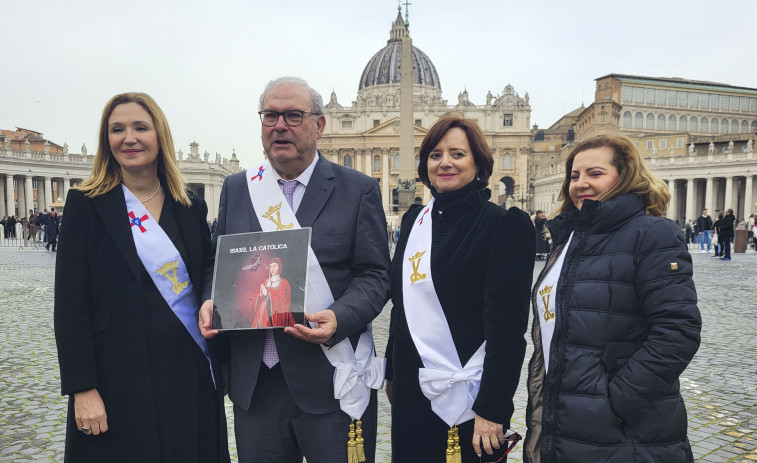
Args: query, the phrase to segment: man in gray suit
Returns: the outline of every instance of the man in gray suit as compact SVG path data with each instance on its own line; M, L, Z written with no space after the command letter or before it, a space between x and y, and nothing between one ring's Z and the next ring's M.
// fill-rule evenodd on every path
M229 364L229 395L234 405L235 431L239 462L301 462L304 455L310 463L347 462L346 443L350 417L341 410L333 388L334 368L324 354L321 345L332 346L348 337L354 349L360 335L381 310L388 298L390 266L385 221L378 183L364 174L329 162L315 149L326 123L321 96L302 79L286 77L269 82L260 99L263 147L280 187L302 227L312 227L311 246L320 264L335 302L306 316L312 327L299 324L282 329L226 332L218 337L222 359ZM242 172L226 178L220 197L217 236L262 230L248 190L248 175ZM374 461L376 430L376 393L374 389L363 423L367 462ZM212 306L211 293L213 261L206 267L206 283L199 321L204 337L213 337L218 331L210 330Z

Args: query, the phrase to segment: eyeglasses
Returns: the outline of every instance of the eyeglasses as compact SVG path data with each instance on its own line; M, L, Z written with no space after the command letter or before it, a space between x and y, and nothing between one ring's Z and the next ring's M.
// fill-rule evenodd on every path
M276 125L280 117L283 116L285 124L290 127L300 126L303 123L305 114L320 115L312 111L289 110L284 112L268 111L259 111L260 118L263 125L267 127L272 127Z

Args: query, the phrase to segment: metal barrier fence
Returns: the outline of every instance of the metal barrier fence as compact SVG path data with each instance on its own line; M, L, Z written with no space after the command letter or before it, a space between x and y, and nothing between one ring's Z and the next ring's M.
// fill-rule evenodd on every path
M18 222L12 229L0 225L0 248L33 249L44 249L46 243L44 241L46 235L44 230L45 226L39 227L26 225Z

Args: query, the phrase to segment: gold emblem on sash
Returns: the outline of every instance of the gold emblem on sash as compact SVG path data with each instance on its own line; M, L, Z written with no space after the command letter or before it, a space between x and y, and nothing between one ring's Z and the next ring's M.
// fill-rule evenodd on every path
M164 276L174 284L172 289L176 294L180 294L183 289L187 287L189 282L187 280L183 283L178 282L177 276L176 274L178 266L178 258L176 261L170 262L165 263L161 268L156 270L156 274L157 273Z
M549 304L551 293L553 286L549 285L540 290L539 292L545 307L545 311L544 316L545 322L550 320L554 318L555 314L549 310Z
M270 220L277 226L276 231L284 230L293 228L293 222L287 225L281 224L280 210L282 206L282 201L275 206L270 206L267 212L262 217ZM273 214L275 213L275 219Z
M424 273L422 274L418 272L419 264L420 266L420 261L424 254L425 254L426 250L422 251L423 252L418 252L413 256L409 258L413 268L413 272L410 278L411 284L424 279L428 276Z

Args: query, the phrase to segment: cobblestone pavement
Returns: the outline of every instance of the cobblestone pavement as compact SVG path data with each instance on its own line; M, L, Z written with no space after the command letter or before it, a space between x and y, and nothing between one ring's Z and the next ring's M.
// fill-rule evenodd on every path
M754 319L757 314L757 254L751 251L747 254L735 254L731 263L710 258L710 254L694 252L695 277L704 324L701 348L681 380L689 416L689 435L697 462L757 462L757 388L753 379L757 376L757 324ZM54 339L52 310L53 304L54 252L0 248L0 311L3 321L0 325L0 419L0 462L62 461L64 441L65 399L59 395L59 376ZM384 393L380 391L377 462L390 462L389 406ZM512 427L523 434L525 430L525 372L516 397ZM374 324L377 348L382 355L386 343L390 304ZM236 453L231 419L229 425L230 445ZM520 462L520 444L509 461ZM227 412L231 418L231 408L227 405ZM543 265L537 262L537 273Z

